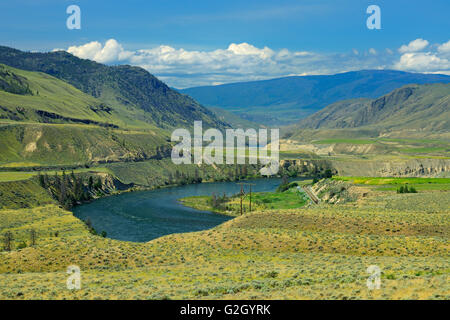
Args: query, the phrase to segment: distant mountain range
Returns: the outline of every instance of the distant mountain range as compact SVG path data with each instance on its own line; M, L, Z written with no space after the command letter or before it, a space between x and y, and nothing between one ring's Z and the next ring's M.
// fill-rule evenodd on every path
M0 45L0 63L16 68L29 71L42 72L64 81L101 102L121 117L124 123L145 123L165 129L176 127L191 127L194 120L202 120L205 126L222 128L228 124L217 119L213 112L203 107L190 97L183 95L172 89L142 68L129 66L108 66L88 60L80 59L66 52L36 53L24 52ZM13 83L13 79L9 79L9 83Z
M307 129L358 129L362 132L368 131L383 133L398 131L439 132L450 132L450 84L426 84L424 85L407 85L377 99L355 99L337 102L332 104L301 121L292 127L293 137L298 132Z
M180 92L187 94L206 106L218 107L234 113L248 120L268 125L284 125L294 123L316 112L337 101L359 98L377 98L405 85L412 84L441 83L450 83L450 76L434 74L427 74L411 73L389 70L366 70L333 75L313 76L299 76L260 81L245 82L213 86L197 87L180 90Z

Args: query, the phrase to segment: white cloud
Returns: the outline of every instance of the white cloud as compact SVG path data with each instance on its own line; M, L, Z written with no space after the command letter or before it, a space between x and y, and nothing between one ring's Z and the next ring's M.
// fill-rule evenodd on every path
M102 63L109 63L124 60L132 56L132 52L128 52L124 50L122 46L114 39L109 39L103 47L100 42L94 41L81 46L72 46L66 51L80 58L93 60Z
M438 51L441 53L450 53L450 40L445 43L442 43L444 44L438 46Z
M444 53L450 45L447 43L440 46L429 46L437 52L406 52L402 55L388 50L377 50L370 48L364 55L355 49L345 53L318 53L306 51L293 51L286 49L275 50L268 47L259 48L249 43L231 43L226 49L204 50L188 50L165 45L161 45L153 48L130 51L125 50L122 45L113 39L109 39L103 46L100 42L95 41L79 46L70 46L67 51L81 58L90 59L102 63L116 63L136 65L144 68L172 86L179 88L214 84L267 79L295 75L333 74L348 71L366 69L395 69L420 72L445 72L449 70L447 57ZM424 48L428 46L428 41L422 39L422 45L416 40L404 47L416 50L420 47Z
M450 64L448 59L441 58L430 52L423 53L419 52L420 53L406 53L402 55L399 62L395 64L396 69L411 71L428 72L433 72L431 71L450 69Z
M450 41L436 46L430 46L427 52L421 51L430 45L428 41L421 39L416 39L407 45L403 45L399 50L400 52L404 52L400 57L400 59L395 63L393 67L400 70L409 71L428 73L439 73L448 74L450 71L450 63L449 59L450 47Z
M429 42L420 38L410 42L408 45L403 45L399 48L399 52L402 53L417 52L422 50L426 48L429 44Z

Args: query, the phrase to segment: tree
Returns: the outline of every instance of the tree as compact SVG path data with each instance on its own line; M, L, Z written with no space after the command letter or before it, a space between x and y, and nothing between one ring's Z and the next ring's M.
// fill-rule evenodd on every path
M98 189L97 190L101 189L102 185L102 182L100 176L99 178L98 176L97 181L94 186L94 189Z
M37 235L36 231L33 229L31 229L30 232L30 245L32 246L36 245Z
M4 250L7 251L11 251L12 249L12 244L14 239L13 238L13 234L9 231L4 234Z
M285 174L282 178L282 180L278 188L277 187L277 192L283 192L287 190L289 186L289 181L287 176Z
M41 187L46 188L46 184L45 177L44 175L41 175L40 171L38 174L39 182Z
M84 192L83 183L81 177L77 178L75 176L73 188L73 192L75 200L81 201L79 200L84 200Z
M67 202L67 192L66 177L63 171L63 177L60 184L60 189L59 198L59 202L62 206L66 206Z
M54 183L56 189L59 189L60 187L61 182L57 172L55 172L54 179L55 182Z
M248 171L247 164L245 164L244 163L242 172L244 177L247 177L248 175Z
M87 218L85 222L86 226L90 229L92 228L92 223L90 219L91 218Z
M214 192L211 197L211 199L212 207L215 208L217 207L217 198Z

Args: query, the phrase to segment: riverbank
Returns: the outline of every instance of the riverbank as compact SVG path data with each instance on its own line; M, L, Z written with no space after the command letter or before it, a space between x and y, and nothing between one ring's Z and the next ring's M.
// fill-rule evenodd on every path
M187 207L180 202L179 198L202 196L214 194L231 197L240 191L239 182L208 182L168 188L163 188L146 191L131 192L99 199L90 203L73 208L74 215L82 221L88 220L96 230L105 231L110 238L129 241L145 242L168 234L198 231L212 228L230 219L232 216L213 210L199 210ZM254 192L267 192L276 190L281 181L280 177L261 179L247 180L246 182L254 184L253 188Z
M300 181L294 181L290 183L290 187L286 190L282 191L264 192L254 192L250 195L248 186L242 197L242 213L245 214L253 211L257 211L281 209L290 209L301 208L308 202L308 198L301 189L296 187L309 184L313 182L310 180L302 180ZM232 196L228 196L221 194L214 194L206 196L197 196L180 198L179 201L184 205L198 210L207 211L223 214L235 217L241 215L241 195L239 193Z
M188 299L449 299L447 280L450 268L448 257L450 192L434 190L415 194L398 194L394 191L376 191L355 202L333 205L325 203L300 209L259 211L243 215L211 229L197 232L172 234L144 243L113 240L92 235L83 223L67 211L52 205L20 210L0 210L0 229L14 233L14 249L10 252L0 251L0 299ZM69 265L78 265L82 273L82 290L66 290L67 276L65 272ZM367 271L369 265L377 265L381 270L382 290L367 290ZM36 244L19 250L15 245L23 241L29 243L29 228L34 228L38 235ZM112 197L93 201L100 207Z

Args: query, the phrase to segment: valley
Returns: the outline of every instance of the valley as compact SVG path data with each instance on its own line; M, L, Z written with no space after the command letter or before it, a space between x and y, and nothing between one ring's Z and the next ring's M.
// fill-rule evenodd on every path
M450 86L448 76L387 71L365 71L327 76L298 77L175 91L143 69L129 66L108 66L73 56L67 52L33 53L0 46L0 283L0 299L430 299L449 300L450 160L449 109ZM241 127L259 129L281 124L280 169L276 177L269 179L260 176L261 163L211 165L196 163L177 165L171 159L173 129L184 128L191 132L194 121L202 121L205 128L227 129ZM83 281L81 290L67 290L67 267L71 265L80 266ZM372 265L381 268L381 291L367 288L367 268ZM243 183L242 205L239 183ZM218 107L210 110L201 104Z

